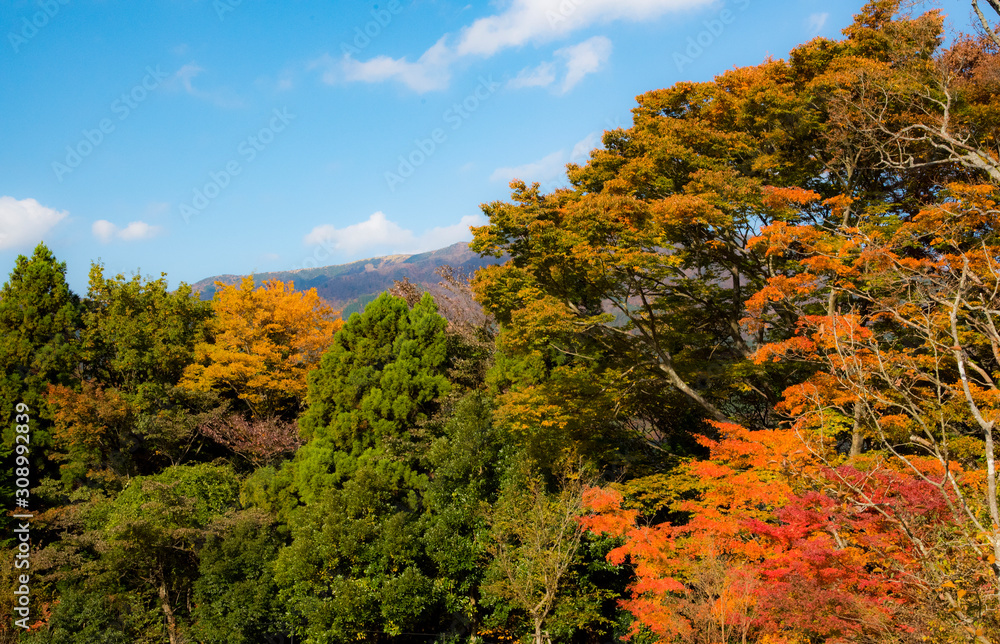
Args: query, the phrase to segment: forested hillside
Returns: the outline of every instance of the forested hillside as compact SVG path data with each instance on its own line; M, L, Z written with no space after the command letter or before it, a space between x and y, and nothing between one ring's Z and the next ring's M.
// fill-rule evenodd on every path
M359 312L343 317L310 284L292 280L219 282L208 302L187 285L170 291L164 278L109 276L94 263L87 294L71 293L63 265L44 244L19 261L0 292L0 395L7 462L31 476L29 500L17 512L31 512L30 567L2 569L12 589L30 574L30 629L2 622L0 641L35 644L441 642L780 644L1000 642L1000 517L994 428L1000 417L1000 142L1000 40L986 24L946 42L944 18L936 11L900 13L900 0L873 0L838 40L815 38L781 59L725 71L708 83L683 82L638 96L631 128L610 130L585 164L568 166L571 187L551 192L514 180L510 199L482 205L490 223L473 229L472 251L489 260L470 280L446 268L435 298L421 285L402 279ZM12 514L3 527L5 559L24 553ZM4 611L16 618L20 595L4 593Z

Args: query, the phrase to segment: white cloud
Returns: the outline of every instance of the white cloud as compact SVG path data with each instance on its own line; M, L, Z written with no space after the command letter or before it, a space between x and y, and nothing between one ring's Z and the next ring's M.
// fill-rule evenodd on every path
M555 55L566 60L567 73L561 85L561 92L566 93L588 74L598 71L610 57L612 46L611 41L603 36L595 36L576 45L556 50Z
M329 84L341 81L381 82L391 80L400 82L419 93L447 88L450 78L450 66L467 56L490 57L505 49L519 47L529 43L538 44L564 38L575 32L593 25L621 21L643 21L657 18L667 13L711 4L714 0L513 0L505 9L493 15L481 18L464 27L457 35L445 34L415 61L381 55L362 62L347 55L338 60L327 54L310 63L309 69L321 69L321 79ZM569 69L562 90L566 92L584 76L600 67L610 53L610 41L603 37L589 39L588 49L567 48L563 50ZM524 81L531 79L540 86L547 76L544 67L521 71L518 77Z
M320 70L320 79L323 83L331 85L335 84L339 79L338 73L340 66L338 60L333 57L328 53L325 53L316 59L309 62L306 66L306 70Z
M481 226L488 223L482 215L469 215L461 218L459 223L451 226L437 227L431 229L422 234L418 239L418 247L420 251L433 250L451 245L458 242L471 240L472 236L469 227L474 226Z
M564 94L570 90L587 75L600 70L609 58L612 50L611 40L603 36L595 36L583 42L556 50L555 55L564 70L563 79L559 87L559 93ZM557 64L548 60L536 66L523 69L518 75L507 83L507 88L516 89L530 87L547 87L555 81Z
M9 196L0 196L0 249L7 249L31 245L38 242L57 224L68 215L68 211L58 211L41 205L34 199L17 200Z
M807 20L807 27L810 32L814 34L818 33L823 29L830 14L825 12L823 13L817 13L811 14Z
M412 231L406 230L388 219L382 211L376 211L365 221L347 226L339 229L329 224L317 226L304 237L305 244L322 244L350 254L365 248L375 246L400 246L412 243L414 238Z
M710 4L711 0L514 0L505 11L495 15L481 18L462 30L456 50L460 56L472 54L489 57L503 49L520 46L530 42L539 43L563 37L575 31L597 24L621 20L634 22L656 18L668 12Z
M160 227L150 225L141 221L130 222L130 223L118 233L118 237L125 241L131 241L147 239L154 237L161 231Z
M153 238L162 232L162 227L154 226L141 221L134 221L121 228L107 220L97 220L92 225L92 234L104 244L116 239L124 241L135 241Z
M194 88L192 80L198 75L205 71L204 69L194 62L183 65L175 74L176 81L180 82L185 91L189 94L194 95L198 95L198 90Z
M298 75L301 70L295 66L288 65L274 77L267 75L260 76L254 82L254 87L260 91L270 93L279 93L289 91L295 88ZM309 69L313 68L310 64Z
M429 229L419 235L388 219L383 212L377 211L364 221L341 228L328 224L317 226L304 236L303 242L308 245L321 245L331 250L349 256L356 256L367 249L378 248L388 252L405 253L413 253L439 249L457 242L471 239L470 226L485 224L482 215L464 216L457 224Z
M346 54L337 62L328 53L309 64L309 68L323 68L322 81L331 85L339 81L377 83L395 79L418 93L447 88L450 78L450 65L453 59L453 55L442 38L415 61L408 61L405 57L397 59L382 55L365 61L359 61Z
M182 66L174 75L171 84L179 84L186 93L199 99L204 100L223 108L237 108L243 106L243 101L228 88L220 88L212 90L203 90L195 86L193 80L206 70L193 61Z
M103 243L108 243L113 239L118 230L117 226L106 220L97 220L92 225L92 232L95 237Z
M490 176L491 181L509 181L516 178L528 182L536 181L540 183L548 182L558 178L563 173L566 161L565 150L559 150L548 155L541 159L515 167L505 167L497 168Z
M551 62L543 62L537 66L523 69L517 76L509 81L507 87L514 89L529 87L546 87L552 84L555 80L555 65Z

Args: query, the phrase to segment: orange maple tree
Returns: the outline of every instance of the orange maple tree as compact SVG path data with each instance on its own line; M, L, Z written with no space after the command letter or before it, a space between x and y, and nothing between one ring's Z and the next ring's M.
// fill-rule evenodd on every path
M648 524L636 504L637 483L620 486L628 496L613 488L590 488L584 500L591 513L582 520L587 529L619 538L622 544L607 555L611 564L631 563L635 577L630 596L621 605L635 617L630 635L651 634L659 641L703 643L737 641L797 642L802 641L835 642L850 638L891 637L903 642L936 623L920 601L928 586L920 575L920 560L914 541L933 547L950 544L954 535L947 504L924 479L889 469L862 471L846 465L829 468L815 454L818 445L806 445L793 429L749 431L737 425L718 423L719 439L700 439L711 453L709 460L690 462L673 475L672 521Z
M751 566L773 555L775 549L750 537L746 527L747 520L765 518L795 494L791 473L814 467L809 457L792 433L780 430L749 431L735 424L717 423L720 439L700 438L701 443L712 451L709 460L691 462L670 477L674 500L669 509L688 519L647 525L638 509L628 506L622 493L612 488L590 488L584 501L592 513L584 518L585 527L597 533L604 533L623 539L622 545L609 552L608 561L616 565L631 561L636 579L629 598L621 603L634 617L632 636L648 630L660 641L708 642L727 641L731 635L744 638L756 631L758 575Z
M889 222L866 220L832 230L782 226L765 227L755 244L766 247L768 253L800 256L802 271L790 279L773 280L749 302L750 324L767 324L771 303L793 306L799 313L798 332L789 340L760 347L756 360L802 360L820 367L814 377L785 391L783 408L794 420L793 430L801 437L827 442L841 431L851 430L875 448L866 465L906 471L931 489L946 508L953 533L951 541L927 541L914 537L911 522L897 519L897 529L909 538L919 565L912 571L928 591L938 592L959 627L980 638L993 627L1000 594L1000 512L998 508L994 427L1000 416L1000 388L995 381L1000 367L1000 335L997 323L1000 296L1000 241L997 237L995 185L950 184L940 200L906 221ZM957 544L968 557L958 566L953 553ZM860 493L856 484L845 478L840 483Z

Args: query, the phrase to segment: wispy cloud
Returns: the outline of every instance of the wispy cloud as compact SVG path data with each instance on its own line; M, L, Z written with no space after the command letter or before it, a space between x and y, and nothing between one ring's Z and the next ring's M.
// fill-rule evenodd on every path
M518 166L497 168L490 176L491 181L509 181L513 179L518 179L528 182L536 181L540 183L548 182L557 178L563 173L566 160L565 151L559 150L537 160Z
M811 34L818 34L824 27L829 17L829 13L824 12L822 13L814 13L809 16L807 20L807 28Z
M550 85L554 82L556 77L555 68L555 64L551 62L544 62L536 66L523 69L518 75L507 83L507 87L514 89L530 87L546 87Z
M566 94L587 75L599 71L609 59L612 49L612 42L604 36L595 36L578 44L559 49L554 52L556 60L543 62L536 66L523 69L518 75L507 83L507 88L516 89L534 87L548 87L554 84L558 75L562 74L562 80L559 84L558 93Z
M407 57L394 58L382 55L362 61L348 54L338 58L326 53L308 66L320 70L322 81L331 84L338 82L374 82L396 81L419 93L445 89L450 82L452 65L467 57L489 58L502 50L561 39L590 26L618 21L634 22L656 18L669 12L710 4L713 0L513 0L503 11L474 21L455 34L445 34L414 61ZM598 36L578 45L559 50L567 66L567 73L562 84L562 91L568 91L586 75L599 69L610 55L611 43L606 37ZM523 70L511 83L516 87L547 86L553 82L552 71L543 66Z
M195 86L194 79L207 71L195 62L191 62L182 66L175 74L170 85L179 87L190 96L209 102L221 108L238 108L244 105L243 100L231 90L227 88L217 88L209 90L205 90Z
M392 80L397 81L419 93L447 88L451 77L450 66L454 55L445 44L443 38L415 61L410 61L405 58L392 58L388 56L377 56L365 61L360 61L347 54L338 59L326 54L310 62L308 69L321 69L321 80L327 84L335 84L341 82L357 82L376 83Z
M108 243L114 240L129 241L138 241L152 238L162 233L162 227L154 226L142 221L134 221L127 224L123 229L108 220L98 220L92 223L91 229L94 236L103 243Z
M587 75L599 71L610 56L612 48L611 40L603 36L595 36L576 45L564 48L556 51L556 56L565 60L567 72L561 86L561 92L565 93L569 91Z
M6 249L22 247L34 244L40 241L51 229L68 215L68 211L59 211L43 206L37 201L31 198L19 200L9 196L0 196L0 249Z
M389 252L408 253L420 252L440 248L457 242L471 239L470 226L485 224L482 215L465 216L457 223L450 226L436 227L419 234L407 229L392 221L382 211L377 211L363 221L340 228L328 223L317 226L304 236L303 242L308 245L321 245L347 256L355 255L364 251L375 248Z
M444 43L443 37L414 62L383 56L378 56L367 61L357 61L345 54L343 61L343 69L345 80L373 83L392 79L400 82L420 93L447 87L450 77L449 67L452 59L452 54Z
M585 163L589 158L590 152L596 148L601 147L602 143L603 131L598 130L590 133L585 137L575 144L570 153L569 162L580 164Z
M264 75L257 78L254 82L254 86L259 90L270 93L277 93L289 91L295 88L297 78L301 70L301 66L292 65L288 65L275 76Z
M551 153L540 159L517 166L496 168L490 176L490 181L510 181L515 178L527 182L538 182L547 190L552 188L556 182L564 177L566 163L573 163L582 164L588 159L590 151L600 146L602 131L594 131L576 143L567 154L565 148Z
M171 204L166 202L151 202L146 205L144 212L147 217L160 217L169 214L171 208Z

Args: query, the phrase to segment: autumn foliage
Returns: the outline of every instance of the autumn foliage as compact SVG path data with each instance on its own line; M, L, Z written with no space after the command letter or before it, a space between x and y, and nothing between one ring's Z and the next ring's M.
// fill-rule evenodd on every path
M703 439L712 452L708 460L689 463L680 471L671 509L684 520L649 525L615 488L592 488L584 498L591 513L582 520L587 529L619 538L622 544L608 555L609 562L633 565L636 579L622 605L635 616L632 634L652 633L661 641L711 642L769 637L768 641L836 641L890 637L905 641L943 623L935 615L939 603L955 602L953 614L961 611L970 592L982 599L989 597L989 580L980 575L966 576L976 556L953 551L958 533L947 502L933 485L912 474L882 465L860 469L844 464L832 469L822 463L792 430L750 432L737 426L720 426L719 440ZM956 579L930 581L925 575L927 551L936 552L938 566L950 555ZM636 484L619 486L627 494ZM942 599L927 596L943 590Z
M747 358L755 365L782 364L796 370L798 382L785 382L773 408L781 420L778 430L716 422L700 443L709 450L708 460L690 460L671 476L640 479L589 492L589 529L621 539L608 561L634 566L636 578L623 605L635 618L632 635L653 634L660 641L923 641L959 637L985 643L998 635L1000 533L994 444L1000 359L996 314L1000 277L995 149L976 134L984 123L967 120L968 113L985 114L980 92L986 69L995 69L995 49L983 39L964 39L935 59L931 54L941 22L936 13L888 22L897 4L871 2L806 86L831 90L822 136L827 171L805 182L771 162L771 180L757 188L758 231L746 240L744 259L756 256L762 281L746 295L739 325L753 349ZM724 76L746 80L741 92L766 87L768 65ZM693 224L713 221L701 204L672 197L674 203ZM792 67L818 64L816 42L793 51ZM652 117L668 122L706 108L675 105ZM728 408L701 404L710 419ZM599 157L620 154L615 147ZM725 416L743 419L736 409Z
M39 410L29 452L41 480L31 493L39 623L21 641L48 644L107 642L458 642L764 644L994 644L1000 641L1000 514L996 436L1000 408L1000 37L978 16L974 34L949 37L943 13L894 0L872 0L837 39L817 37L780 58L728 70L707 82L682 82L638 96L631 126L609 131L585 164L567 166L569 186L551 192L515 179L510 198L482 206L490 222L473 229L472 249L502 259L467 278L460 268L444 270L441 302L405 280L342 323L315 293L279 282L219 285L211 304L161 279L106 277L95 264L87 298L73 296L48 248L20 260L0 295L0 410L23 398Z
M182 386L197 390L214 390L233 395L248 407L255 417L298 412L305 397L307 373L318 365L321 355L332 342L333 336L342 323L328 306L321 301L314 289L304 292L294 291L294 285L274 280L254 289L253 277L246 277L238 287L220 284L213 300L215 315L210 326L211 340L195 347L195 362L185 370Z

